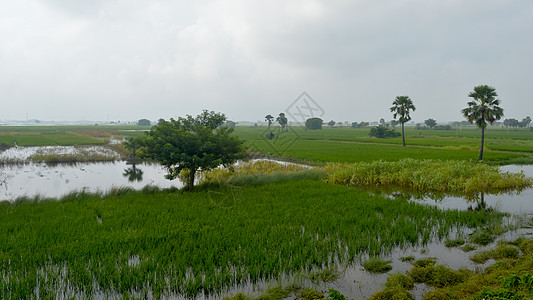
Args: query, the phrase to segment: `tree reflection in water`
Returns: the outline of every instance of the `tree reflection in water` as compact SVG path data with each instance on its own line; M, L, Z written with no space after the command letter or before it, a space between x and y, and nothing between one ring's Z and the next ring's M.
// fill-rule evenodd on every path
M135 163L131 163L131 167L129 167L125 169L124 170L123 176L128 178L129 182L131 182L138 181L138 182L142 181L143 177L143 173L142 169L137 168Z

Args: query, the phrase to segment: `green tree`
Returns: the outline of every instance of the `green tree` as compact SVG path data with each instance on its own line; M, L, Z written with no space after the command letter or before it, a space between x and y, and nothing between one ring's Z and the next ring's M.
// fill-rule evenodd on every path
M265 115L265 119L268 123L268 128L269 130L271 126L274 119L275 118L271 115L269 113L266 117Z
M333 120L330 120L327 124L331 127L332 127L337 123Z
M235 136L231 135L233 128L223 126L226 119L225 114L205 111L201 114L195 117L189 115L168 121L162 121L160 125L155 126L140 139L142 145L141 152L143 157L153 159L160 162L167 170L166 179L175 179L183 169L187 175L187 188L193 191L195 176L198 170L209 170L222 165L227 166L232 164L237 160L245 157L243 142Z
M371 128L369 135L371 137L382 138L397 137L401 134L395 132L395 130L389 127L383 126L379 125L381 126L376 126Z
M527 116L520 122L520 127L528 127L532 120L531 121L531 117Z
M411 99L407 96L397 96L395 100L393 101L393 105L390 109L393 114L393 118L396 119L401 123L402 131L403 146L405 147L405 143L404 124L412 119L409 114L409 112L417 110L413 104Z
M475 100L467 102L468 106L461 111L464 117L471 123L475 123L477 127L481 129L481 147L479 156L479 160L482 160L483 156L484 139L485 129L488 123L492 124L503 117L503 109L499 106L501 101L497 98L497 94L495 88L487 85L474 86L474 92L470 92L468 96Z
M137 123L138 126L150 126L151 124L151 122L147 119L140 119Z
M278 117L277 116L276 121L280 124L282 133L284 131L286 126L288 122L288 120L285 115L284 113L280 113Z
M322 129L323 120L321 118L315 117L314 118L310 118L306 120L305 125L306 129L313 130L317 130Z
M435 120L431 118L430 118L426 120L425 119L424 124L430 128L434 128L437 124L436 120Z

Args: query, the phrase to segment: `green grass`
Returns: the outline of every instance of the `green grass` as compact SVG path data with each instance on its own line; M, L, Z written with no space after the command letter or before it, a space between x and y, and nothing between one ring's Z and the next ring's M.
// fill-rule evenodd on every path
M19 146L41 146L56 145L60 146L73 145L95 145L104 144L103 140L84 135L69 131L54 131L52 132L30 132L18 133L14 134L14 138Z
M478 227L499 219L499 215L456 211L445 211L400 200L392 200L340 186L308 180L251 186L243 186L233 206L221 206L213 202L208 190L193 193L159 192L149 189L144 192L118 190L105 196L74 192L60 201L50 200L33 201L20 200L12 204L0 202L0 272L5 279L0 286L0 298L21 298L36 297L37 286L41 298L53 297L57 294L93 296L97 292L116 295L151 292L156 297L178 294L195 295L201 292L214 293L248 280L254 282L296 272L306 273L321 268L335 257L346 265L362 255L376 256L391 251L394 247L427 243L434 238L444 239L449 232L458 226ZM216 190L229 194L229 187Z
M459 193L465 195L472 195L484 192L493 192L527 188L533 186L533 179L527 177L523 174L516 174L505 172L500 172L497 167L487 165L479 162L428 160L403 159L399 161L375 161L368 163L363 162L352 164L330 163L325 168L327 176L326 181L332 183L357 187L367 187L386 188L391 187L402 188L421 193Z
M325 128L321 130L304 130L303 128L295 127L287 133L278 133L276 129L272 130L279 136L271 141L266 139L261 135L266 132L266 128L237 127L235 134L243 138L252 151L302 161L326 162L330 161L343 162L367 162L375 160L395 161L404 158L422 159L463 160L476 160L479 154L480 137L472 137L462 136L454 137L442 136L442 131L429 132L441 135L431 136L413 136L406 147L401 147L401 138L387 139L368 138L369 129L333 128ZM494 139L497 143L493 150L505 150L504 152L490 151L493 143L488 132L485 146L487 150L484 155L484 161L495 164L503 164L520 163L524 164L533 163L533 157L529 155L533 148L533 133L526 132L529 138L524 140L511 137Z
M378 257L370 257L369 259L363 262L363 266L365 270L371 273L384 273L388 272L392 270L392 266L389 264L393 261L389 260L385 260L381 259Z
M267 131L266 127L250 127L238 126L235 130L235 135L243 138L252 151L275 156L318 164L331 161L344 162L366 162L377 160L395 161L403 158L457 160L476 160L479 152L480 132L472 127L449 131L425 130L415 130L411 127L406 128L407 147L401 147L401 138L385 139L368 138L370 128L359 129L326 127L321 130L306 130L301 127L292 127L289 133L280 134L275 126L272 130L279 137L273 140L267 140L263 137ZM0 142L12 146L14 139L22 146L71 145L88 145L105 143L112 137L121 138L131 136L140 136L149 128L132 125L77 125L61 126L0 126ZM533 132L524 129L507 131L496 128L489 128L486 133L484 161L494 164L533 164Z

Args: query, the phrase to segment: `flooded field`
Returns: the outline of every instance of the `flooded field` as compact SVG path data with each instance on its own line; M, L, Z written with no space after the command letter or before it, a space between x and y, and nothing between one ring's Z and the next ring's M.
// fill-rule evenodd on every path
M142 164L132 165L120 160L114 162L62 164L28 163L14 163L0 165L0 201L12 201L21 196L59 197L73 191L104 192L116 187L129 187L140 189L147 185L157 186L163 188L183 186L179 180L168 181L164 176L166 172L159 164ZM351 264L343 269L340 277L335 282L321 283L318 287L324 290L331 287L336 289L350 298L363 300L382 288L388 275L397 272L405 272L411 268L411 263L401 261L404 256L413 256L417 259L432 257L438 258L438 262L455 269L464 268L482 270L494 262L490 261L482 265L476 264L469 259L470 254L458 248L447 248L442 241L435 240L423 246L402 248L398 247L391 252L383 255L384 259L391 260L392 271L385 274L372 274L364 270L360 263ZM527 189L516 193L479 195L478 199L467 199L463 197L444 197L437 199L429 198L417 199L406 194L390 194L391 197L406 197L421 204L434 205L444 209L458 209L462 210L473 209L480 205L516 215L533 215L533 189ZM40 148L13 148L0 154L0 160L11 159L26 161L34 154L56 152L73 153L80 150L73 147L42 147ZM247 294L257 294L270 286L281 283L288 286L295 277L288 276L273 282L266 282L236 286L222 296L243 292ZM514 166L502 166L501 171L522 172L533 178L533 166ZM529 228L507 233L499 238L512 239L520 234L533 235L533 229ZM418 300L428 291L426 285L418 285L413 293ZM209 297L201 294L200 299L220 299L220 295ZM477 249L493 248L496 242ZM305 286L317 286L309 281L302 284ZM98 150L98 147L92 147L90 151ZM514 222L512 216L508 222ZM105 152L112 156L113 152ZM363 261L368 257L362 256Z

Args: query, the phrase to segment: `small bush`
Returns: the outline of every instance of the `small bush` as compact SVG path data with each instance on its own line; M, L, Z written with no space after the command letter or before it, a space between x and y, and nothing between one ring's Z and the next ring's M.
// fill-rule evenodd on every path
M382 126L378 126L371 128L369 135L370 137L383 138L391 138L398 137L402 134L395 132L395 130L394 129Z

